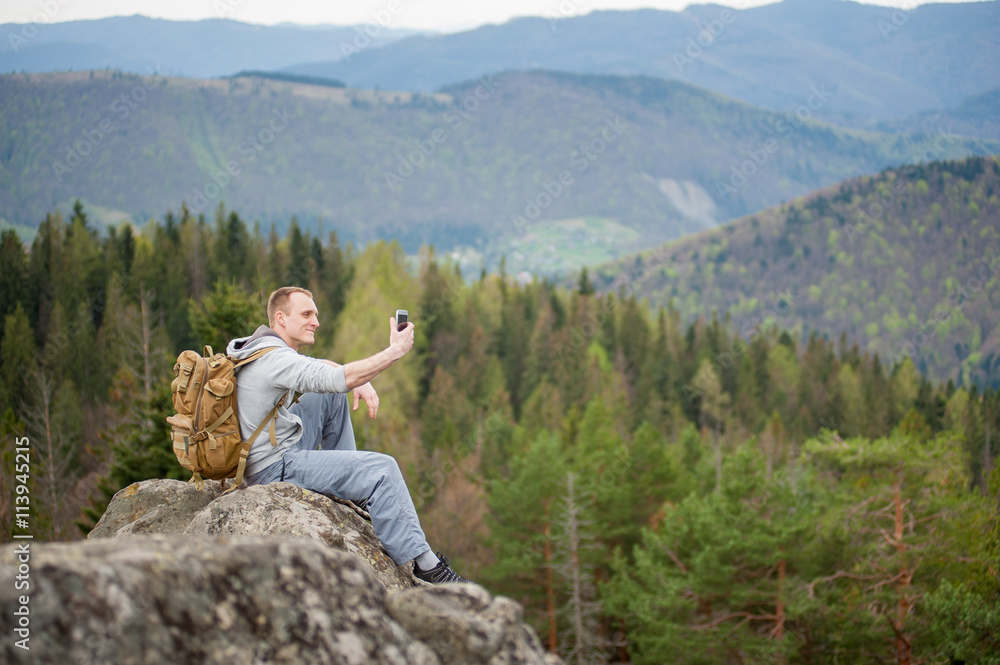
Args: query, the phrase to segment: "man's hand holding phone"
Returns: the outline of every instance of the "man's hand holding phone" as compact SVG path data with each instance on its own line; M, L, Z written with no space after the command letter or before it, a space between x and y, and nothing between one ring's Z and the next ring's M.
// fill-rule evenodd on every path
M407 310L397 310L396 316L390 318L390 348L396 352L397 358L401 358L412 349L414 341L414 325L408 321L408 314Z

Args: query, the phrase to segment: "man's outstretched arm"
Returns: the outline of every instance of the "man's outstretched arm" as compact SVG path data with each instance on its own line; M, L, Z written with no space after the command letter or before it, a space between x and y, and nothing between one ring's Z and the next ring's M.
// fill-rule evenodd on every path
M377 392L370 382L348 389L352 391L354 396L353 403L353 410L357 411L361 398L365 401L368 407L370 417L374 419L377 415L379 404L379 400ZM332 361L323 359L322 362L336 368L341 368L341 365Z
M351 390L368 382L408 353L414 344L414 326L412 322L408 322L402 331L397 331L395 317L390 317L390 342L387 348L367 358L343 365L347 387Z

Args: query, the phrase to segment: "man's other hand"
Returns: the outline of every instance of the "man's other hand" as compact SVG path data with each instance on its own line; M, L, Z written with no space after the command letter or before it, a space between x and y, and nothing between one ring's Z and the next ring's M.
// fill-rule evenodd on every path
M397 330L396 321L395 317L390 317L390 347L394 352L397 359L401 358L412 349L414 342L414 323L408 322L401 332Z
M370 418L376 418L379 405L379 396L370 382L357 387L353 391L353 409L355 412L358 408L360 399L364 400L368 408Z

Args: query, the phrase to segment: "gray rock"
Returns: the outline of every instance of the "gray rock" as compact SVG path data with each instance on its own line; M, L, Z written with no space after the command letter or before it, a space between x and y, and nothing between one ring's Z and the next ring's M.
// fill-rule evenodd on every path
M522 608L518 603L503 597L492 598L486 590L474 584L451 584L425 588L419 588L393 594L388 597L387 606L390 614L410 633L433 649L443 662L494 665L506 663L536 663L540 665L560 661L548 659L537 636L522 620Z
M205 481L205 490L198 492L193 484L170 479L154 479L132 484L119 491L113 498L101 519L90 533L88 538L107 538L119 536L158 533L182 533L195 515L221 494L221 484L217 481Z
M193 536L222 535L285 535L311 538L336 549L356 555L370 565L380 582L388 589L404 589L413 587L412 564L397 567L377 538L372 527L351 508L330 498L288 483L276 483L249 487L223 495L218 481L206 481L204 491L197 491L194 485L177 480L155 479L133 484L117 493L88 538L114 538L143 534L185 534Z
M359 558L306 537L210 536L195 539L174 535L149 535L61 544L30 544L30 652L15 647L13 639L19 593L9 581L17 569L16 543L0 549L0 601L0 632L8 636L0 646L0 663L154 665L215 664L408 665L550 663L559 661L544 653L534 633L521 622L521 607L506 598L493 598L482 588L469 584L418 588L390 593L377 581L370 567Z
M414 639L384 611L386 591L360 559L306 538L242 537L187 538L176 536L142 536L65 544L31 544L30 652L13 646L17 592L10 583L0 586L0 629L7 637L0 648L4 663L150 665L264 663L361 665L366 663L439 665L441 661L428 646ZM0 579L12 574L18 565L12 545L0 550Z
M388 590L413 588L412 563L398 568L376 536L373 527L350 508L325 496L288 483L274 483L255 486L227 494L213 501L194 516L184 533L191 535L284 535L305 537L320 541L331 547L358 556L370 566L378 579Z

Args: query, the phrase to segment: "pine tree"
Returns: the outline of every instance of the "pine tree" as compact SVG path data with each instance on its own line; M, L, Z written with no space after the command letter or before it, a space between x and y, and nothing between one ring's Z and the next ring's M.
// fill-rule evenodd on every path
M593 295L595 292L594 287L589 277L587 268L585 265L581 271L577 285L577 293L583 296Z
M456 321L452 304L455 300L456 287L451 284L434 259L432 248L422 269L420 301L418 311L420 331L416 344L417 355L422 364L421 389L421 396L426 397L429 393L432 380L439 366L446 370L452 370L457 357Z
M501 583L506 592L525 605L526 620L533 625L553 653L558 649L557 609L563 600L557 596L557 583L555 577L554 530L563 495L566 465L558 439L549 433L533 441L525 451L511 459L509 477L492 481L489 485L490 525L489 542L495 558L493 566L483 574L486 579Z
M843 637L836 640L842 649L862 650L881 660L906 665L924 660L935 648L922 639L929 631L928 615L920 610L921 598L967 566L964 538L968 517L983 513L984 499L966 489L968 476L960 461L960 453L944 435L917 447L901 435L875 440L855 439L844 441L832 436L806 444L806 451L820 472L836 481L836 503L830 513L831 523L842 543L832 550L838 553L833 570L809 583L809 592L830 608L827 630Z
M4 317L3 336L4 342L0 350L0 414L10 411L23 417L25 406L31 403L27 400L31 373L35 365L36 353L33 334L28 316L19 302L12 313Z
M223 206L220 202L216 215L216 227L213 242L213 258L215 263L219 268L221 278L234 280L241 285L249 285L255 267L252 257L251 239L248 234L245 224L236 211L231 211L227 217Z
M305 288L309 286L310 263L309 258L309 238L308 233L304 234L300 228L297 220L294 216L290 223L287 237L289 258L283 284Z
M215 286L213 292L205 297L200 304L192 300L190 304L191 326L200 346L206 344L212 347L214 352L224 352L231 339L250 335L259 324L263 317L259 304L234 282L224 282L220 280Z
M809 620L810 604L803 581L813 574L816 551L822 551L822 543L803 538L812 528L821 504L808 490L811 480L795 469L783 470L767 480L762 454L745 445L726 460L721 491L702 497L692 494L676 505L666 505L664 519L655 529L646 529L631 564L620 551L614 559L614 576L604 595L612 611L626 618L633 663L714 663L749 662L780 663L794 657L816 627Z
M50 315L55 303L56 295L53 274L62 269L63 263L62 256L65 225L58 211L53 214L47 214L45 219L39 226L30 252L27 283L27 311L31 325L36 335L36 344L41 348L47 336Z
M13 312L19 304L24 303L27 299L27 274L28 260L23 245L15 231L11 230L4 230L0 235L0 320ZM4 340L0 336L0 344Z

